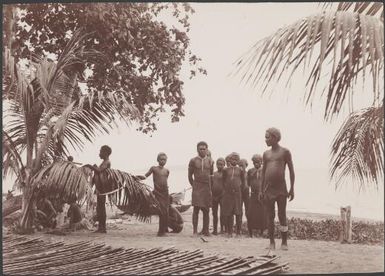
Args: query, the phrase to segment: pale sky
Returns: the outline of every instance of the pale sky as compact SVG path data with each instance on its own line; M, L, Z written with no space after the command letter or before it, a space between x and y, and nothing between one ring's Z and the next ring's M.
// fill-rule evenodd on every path
M264 141L265 130L273 126L279 128L282 134L281 145L291 149L295 170L315 173L314 177L328 178L329 154L332 140L346 116L347 111L331 123L325 123L323 119L324 105L315 103L312 110L301 102L307 75L297 75L290 88L279 86L272 97L261 97L258 91L241 85L238 77L228 77L234 69L234 62L256 42L282 27L321 10L317 3L191 3L196 12L190 17L191 29L189 34L192 52L203 59L201 64L208 72L208 76L200 75L190 80L186 63L180 76L184 83L183 93L186 99L185 116L177 123L171 123L170 114L163 114L158 123L158 130L150 135L135 131L135 127L128 128L124 125L110 134L98 137L92 144L88 143L83 152L73 152L74 160L82 163L99 164L98 152L101 145L107 144L112 147L111 159L113 168L122 170L135 174L143 173L151 166L157 164L156 157L159 152L167 152L169 169L187 167L189 159L196 155L196 143L202 140L206 141L214 159L225 156L232 151L240 152L241 158L246 158L251 166L251 156L256 153L262 154L267 148ZM375 201L383 219L383 198L375 192L362 200ZM333 183L325 183L325 187L330 193L334 192ZM301 175L297 175L299 186L308 183L301 183ZM363 93L362 103L368 101ZM165 17L166 24L173 21ZM379 193L383 195L383 184Z
M295 80L290 90L278 91L270 98L261 96L255 91L240 84L239 78L228 76L234 69L233 63L258 40L273 32L283 25L292 23L300 18L317 12L317 4L309 3L292 4L272 3L237 3L227 4L193 3L192 5L196 12L191 18L191 31L189 35L193 52L202 58L202 65L208 72L208 76L200 75L190 81L187 74L180 76L185 83L183 92L186 98L185 115L179 123L170 123L169 114L163 114L158 124L158 130L150 136L125 127L115 131L109 136L100 137L82 153L78 155L74 154L76 159L92 163L97 155L97 149L104 143L112 145L114 153L111 157L116 167L126 170L148 167L155 162L157 153L163 151L169 155L168 166L187 164L189 159L196 154L196 143L201 140L207 141L215 159L234 151L239 152L242 157L249 159L255 153L262 153L266 148L264 140L265 129L274 126L280 128L282 135L282 145L291 149L296 166L306 168L328 168L329 146L343 119L343 115L333 123L323 123L323 106L315 106L312 111L301 103L304 86L304 79ZM311 151L316 158L308 158ZM294 95L288 99L287 92ZM285 13L275 13L284 9Z

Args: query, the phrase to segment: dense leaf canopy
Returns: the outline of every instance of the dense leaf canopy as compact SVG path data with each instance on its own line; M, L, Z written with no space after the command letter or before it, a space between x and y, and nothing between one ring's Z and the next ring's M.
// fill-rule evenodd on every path
M194 12L188 4L180 4L114 3L87 3L65 4L54 4L27 4L19 5L20 10L15 31L16 35L12 42L13 55L17 58L31 58L31 56L40 56L50 53L60 55L69 39L76 29L81 28L85 33L90 34L84 45L85 49L93 49L103 54L102 58L90 60L85 64L80 63L76 65L83 74L79 75L88 88L88 93L96 92L100 93L115 92L122 93L127 101L135 106L140 112L140 125L139 129L145 132L156 130L156 120L159 113L169 109L171 113L172 121L178 121L180 117L184 115L183 108L185 100L182 93L183 83L179 76L183 60L188 60L191 66L191 76L196 75L196 70L205 73L202 68L197 68L199 59L189 51L189 39L187 35L189 28L188 18L190 14ZM167 27L158 17L166 13L171 13L178 27Z

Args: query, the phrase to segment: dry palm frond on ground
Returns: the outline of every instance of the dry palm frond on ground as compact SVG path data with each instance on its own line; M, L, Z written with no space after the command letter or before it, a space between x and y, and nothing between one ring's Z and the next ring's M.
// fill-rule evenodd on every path
M75 243L47 242L37 238L30 238L12 235L6 235L3 240L3 272L8 275L56 275L65 273L71 275L120 275L124 274L137 275L211 275L227 274L260 275L275 274L289 270L288 263L277 263L278 256L265 256L242 258L232 258L215 255L205 256L200 249L193 251L180 251L174 248L155 248L151 249L121 248L113 248L103 244L84 241Z

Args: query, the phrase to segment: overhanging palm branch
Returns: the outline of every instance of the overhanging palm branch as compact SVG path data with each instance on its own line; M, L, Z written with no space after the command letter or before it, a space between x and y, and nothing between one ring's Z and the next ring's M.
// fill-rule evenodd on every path
M13 172L16 176L16 182L20 182L23 177L25 172L25 168L20 153L20 144L22 147L22 143L13 141L6 131L3 130L2 143L2 148L3 162L2 166L3 174L3 178Z
M337 179L336 185L340 184L343 180L349 179L348 176L352 176L352 181L359 179L360 187L364 188L363 183L373 183L378 187L379 181L383 178L384 166L383 154L384 150L384 109L382 105L379 107L372 107L355 112L350 115L339 131L332 144L331 171L331 176Z
M152 215L156 214L159 210L159 204L150 188L144 184L136 177L128 173L119 170L107 169L100 173L100 176L94 177L96 188L102 193L107 194L111 202L124 212L132 215L136 215L139 220L147 220Z
M338 11L346 11L350 10L357 13L375 16L379 14L380 14L382 19L383 19L383 3L379 2L339 2L337 8ZM325 7L332 7L332 6L337 3L328 2L330 3L323 3L324 8Z
M247 53L238 60L236 74L240 75L244 83L254 86L261 84L264 92L271 84L280 80L284 72L290 68L289 81L293 75L299 68L302 63L305 68L309 66L314 50L317 58L311 69L306 83L308 90L305 95L306 103L312 103L323 67L329 62L333 64L329 67L331 74L330 74L326 97L325 118L329 118L340 111L342 105L353 93L352 87L360 72L365 79L366 70L370 69L373 86L373 101L378 104L380 96L380 87L382 83L384 38L383 21L372 16L349 11L338 11L336 12L325 12L308 17L278 31L274 34L260 41ZM315 50L317 44L319 49Z

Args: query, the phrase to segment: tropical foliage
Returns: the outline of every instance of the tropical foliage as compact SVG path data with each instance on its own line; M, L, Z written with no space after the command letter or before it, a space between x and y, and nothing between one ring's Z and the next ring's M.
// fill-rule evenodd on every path
M139 178L128 173L120 171L121 170L106 169L99 178L104 181L101 183L95 183L96 186L101 185L99 190L103 190L107 194L110 201L114 204L121 210L131 215L136 215L140 220L145 220L154 214L158 214L159 208L159 204L151 190L151 188L140 182Z
M179 75L182 63L185 59L191 66L191 78L198 72L206 73L198 64L200 59L189 50L189 39L187 35L189 30L189 15L195 11L186 3L181 4L151 3L42 3L38 4L22 4L17 6L20 10L14 29L15 36L12 43L13 55L17 58L28 58L32 55L42 55L46 53L61 55L69 37L76 29L82 28L90 36L84 42L85 48L102 52L105 58L97 62L89 61L79 65L84 71L78 75L81 81L87 83L88 93L121 93L125 100L133 104L139 111L140 130L146 132L156 130L156 121L160 112L170 111L172 121L178 121L180 117L184 115L183 106L185 101L182 93L183 83L180 79ZM175 22L171 28L158 19L165 15L171 15Z
M257 42L247 53L238 60L236 74L240 75L243 82L254 87L261 84L263 93L273 84L281 80L283 76L287 76L286 86L302 64L304 68L310 68L306 83L305 102L311 104L320 90L318 86L322 79L321 74L326 72L329 79L321 94L326 97L326 104L324 114L325 119L329 120L339 113L344 105L348 106L350 111L354 110L353 97L356 93L356 84L359 77L364 83L369 75L372 86L371 93L366 92L368 97L372 98L371 112L352 113L340 131L333 144L331 175L337 179L337 184L348 176L352 176L363 186L367 183L378 183L383 175L383 91L384 39L383 16L383 4L378 2L367 2L345 3L338 3L337 11L331 11L325 10L321 13L304 18L289 26L282 28L270 36ZM370 134L364 134L366 130L370 130Z
M340 220L336 219L330 219L316 220L290 217L287 222L289 229L288 235L290 239L297 240L311 240L334 241L338 241L340 238L342 226ZM358 221L352 220L352 243L378 245L384 245L384 222L374 222ZM275 225L275 238L281 238L281 234L278 221ZM242 225L242 231L245 235L248 234L247 224L246 223ZM268 238L267 230L265 231L262 237Z
M79 199L88 190L82 169L66 162L61 162L70 152L69 146L80 151L85 141L92 141L98 133L107 133L122 119L127 125L134 120L140 121L141 130L145 132L156 129L153 121L166 105L170 106L174 122L183 114L182 82L178 79L182 62L188 54L190 64L195 65L199 59L188 51L188 39L186 32L167 28L165 24L155 20L156 15L170 6L164 5L105 3L89 4L36 4L8 5L4 7L3 87L4 119L3 142L3 177L13 172L24 195L23 204L22 228L30 228L33 218L34 202L39 191L46 191L52 196L67 201L75 197ZM146 217L146 203L153 207L152 196L135 180L125 187L125 193L116 195L119 203L133 213ZM171 5L174 9L174 16L188 32L188 16L182 17L175 5ZM124 173L115 171L114 176L127 183L129 177ZM187 4L183 4L186 14L193 11Z

